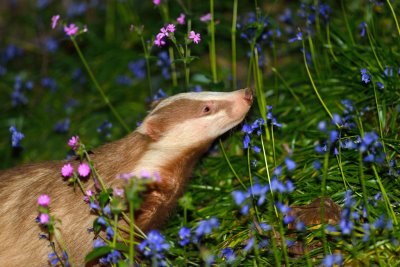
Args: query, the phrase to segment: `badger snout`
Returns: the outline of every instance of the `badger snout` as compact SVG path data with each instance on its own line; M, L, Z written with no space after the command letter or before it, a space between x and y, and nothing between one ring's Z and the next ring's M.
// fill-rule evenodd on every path
M253 100L253 90L251 88L247 88L245 89L244 90L244 98L250 106L251 104L252 106Z

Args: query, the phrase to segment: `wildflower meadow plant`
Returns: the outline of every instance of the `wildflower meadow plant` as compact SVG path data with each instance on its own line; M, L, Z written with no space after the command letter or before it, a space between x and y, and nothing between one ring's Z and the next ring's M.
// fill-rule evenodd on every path
M398 1L290 1L268 5L258 2L247 4L234 0L228 3L212 0L206 2L153 0L133 7L129 1L94 1L61 3L42 0L32 5L19 5L14 1L7 1L0 13L5 19L0 23L4 32L0 50L1 97L5 100L0 111L2 169L31 161L66 159L54 175L82 197L89 213L93 214L93 224L88 231L93 237L92 251L86 257L86 261L95 261L105 266L131 266L143 264L155 266L213 265L218 266L313 265L330 266L365 265L398 266L399 224L399 123L400 103L398 97L400 66L398 61L400 30L398 19L400 7ZM186 191L165 227L144 232L137 228L134 220L149 189L165 177L144 170L139 173L119 173L116 187L107 186L92 159L94 146L122 137L142 121L147 105L182 91L224 91L251 86L255 95L252 110L236 132L231 131L213 147L195 170ZM31 205L37 205L36 226L40 228L41 237L49 241L48 263L53 266L75 266L64 247L58 226L63 225L53 209L57 199L44 191ZM341 206L337 218L329 217L330 208L321 206L311 215L301 207L318 199L329 199ZM59 140L66 140L64 150ZM234 113L236 106L226 111Z

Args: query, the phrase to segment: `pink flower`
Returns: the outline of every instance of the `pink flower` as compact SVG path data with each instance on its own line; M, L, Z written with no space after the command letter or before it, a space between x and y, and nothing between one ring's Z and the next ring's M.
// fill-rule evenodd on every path
M201 40L200 35L198 32L197 35L194 31L190 31L189 38L189 39L193 40L194 43L198 44L200 41Z
M37 201L38 205L43 206L47 206L49 205L51 200L49 196L45 194L43 195L41 195L39 196Z
M90 190L86 190L86 195L90 197L91 196L93 196L93 191L89 189Z
M78 30L78 28L75 24L71 24L68 26L64 26L64 31L68 36L72 36L76 34L77 34Z
M164 27L160 29L160 33L156 36L160 35L161 37L161 35L166 36L168 37L169 35L167 28L164 28Z
M211 21L211 13L207 13L209 14L206 14L200 17L200 21L205 22Z
M164 36L160 37L161 34L158 34L156 40L155 38L154 44L158 46L159 47L163 46L164 44L165 46L165 40L164 42L163 37Z
M124 189L113 188L115 189L113 189L114 195L121 197L123 197L124 193Z
M158 6L159 5L160 5L161 0L153 0L153 4Z
M50 218L48 214L43 213L41 214L40 214L39 218L39 222L42 224L47 224L49 222Z
M90 169L89 165L86 163L81 163L78 168L78 174L82 177L87 177L90 173L91 170Z
M166 30L172 33L175 31L175 25L173 24L168 24L166 28Z
M185 24L185 14L181 13L179 17L177 19L178 24L183 25Z
M68 142L68 146L69 146L74 150L76 150L79 146L79 136L72 136Z
M73 175L74 170L72 165L69 163L67 164L66 164L62 167L61 172L62 176L66 178L67 178Z
M51 19L51 28L54 29L57 25L60 18L60 15L54 15Z

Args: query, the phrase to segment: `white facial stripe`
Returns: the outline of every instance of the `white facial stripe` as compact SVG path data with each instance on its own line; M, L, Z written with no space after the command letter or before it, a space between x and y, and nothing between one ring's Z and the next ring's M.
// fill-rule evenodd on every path
M155 108L152 112L153 113L161 108L169 105L178 100L183 99L195 100L206 101L210 101L227 100L235 94L237 94L237 90L233 92L193 92L177 94L177 95L170 97L164 100L158 105Z

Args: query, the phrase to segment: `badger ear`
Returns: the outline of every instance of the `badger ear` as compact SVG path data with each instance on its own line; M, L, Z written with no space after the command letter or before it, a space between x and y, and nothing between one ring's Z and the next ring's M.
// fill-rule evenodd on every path
M146 134L154 141L158 141L160 138L162 133L161 126L157 119L151 117L143 123L145 123Z

